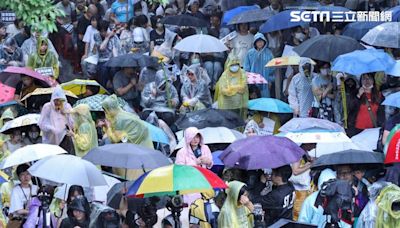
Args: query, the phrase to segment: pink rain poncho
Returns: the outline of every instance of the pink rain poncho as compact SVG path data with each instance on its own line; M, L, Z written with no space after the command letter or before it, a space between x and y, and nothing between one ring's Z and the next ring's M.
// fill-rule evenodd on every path
M42 131L43 135L42 139L44 144L50 144L59 145L62 141L66 135L67 131L67 125L72 130L73 122L72 117L68 114L72 108L70 104L67 101L66 95L60 86L57 86L54 90L51 97L51 101L45 104L42 109L40 118L38 124ZM63 100L63 110L61 111L56 109L54 102L55 99L59 99Z

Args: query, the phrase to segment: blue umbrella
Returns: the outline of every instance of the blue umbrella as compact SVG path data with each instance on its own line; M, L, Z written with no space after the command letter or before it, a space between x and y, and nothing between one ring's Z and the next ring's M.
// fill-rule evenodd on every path
M224 151L220 150L219 151L215 151L212 153L213 161L213 165L216 166L224 166L224 164L220 158L219 157L222 153Z
M363 36L371 29L377 26L378 25L384 23L382 22L354 22L347 25L346 25L343 31L342 35L350 37L360 41Z
M392 21L400 21L400 6L396 6L392 8L387 11L392 12Z
M382 104L382 105L391 106L395 107L400 108L400 92L396 92L396 93L391 94L385 98L385 99Z
M351 10L347 8L340 6L321 6L316 9L319 11L327 11L332 13L333 12L350 12Z
M153 142L157 142L165 144L169 144L169 139L165 132L160 128L153 125L145 121L143 121L145 125L148 129L151 136Z
M389 55L382 50L372 49L367 49L363 50L359 50L349 53L338 56L334 61L332 67L332 71L344 72L352 75L359 76L365 73L378 72L382 71L386 71L391 68L395 64L395 60Z
M222 24L227 24L237 15L241 13L246 11L251 10L259 9L260 8L254 5L252 6L240 6L225 12L222 20Z
M306 22L301 22L303 21L297 22L291 22L291 17L290 12L291 14L292 10L285 10L269 18L265 23L260 26L260 31L261 33L265 33L277 31L285 29L287 29L299 26L303 26L307 24Z
M400 60L397 60L395 64L390 68L386 71L384 72L388 75L394 76L396 77L400 77Z
M278 99L270 98L257 98L259 99L254 99L249 101L248 104L248 109L260 111L278 113L293 113L293 111L288 104Z

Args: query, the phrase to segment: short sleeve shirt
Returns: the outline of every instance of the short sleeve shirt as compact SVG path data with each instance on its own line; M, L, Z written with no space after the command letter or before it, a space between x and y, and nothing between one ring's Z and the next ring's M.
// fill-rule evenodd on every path
M134 15L134 4L133 0L126 0L123 2L121 2L117 0L115 0L115 1L111 6L111 11L116 17L119 22L123 23L127 23ZM128 17L127 15L128 13Z

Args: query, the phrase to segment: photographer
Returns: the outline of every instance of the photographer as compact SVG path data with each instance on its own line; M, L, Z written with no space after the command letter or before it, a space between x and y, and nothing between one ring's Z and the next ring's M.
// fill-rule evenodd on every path
M44 218L48 214L46 213L50 213L49 207L53 196L54 191L53 187L47 186L42 186L39 190L37 196L33 198L29 207L29 214L27 219L23 226L25 228L33 228L37 227L44 228L56 228L57 224L56 218L53 216L50 217L50 221L46 220L46 224L44 224ZM44 217L44 212L46 215Z

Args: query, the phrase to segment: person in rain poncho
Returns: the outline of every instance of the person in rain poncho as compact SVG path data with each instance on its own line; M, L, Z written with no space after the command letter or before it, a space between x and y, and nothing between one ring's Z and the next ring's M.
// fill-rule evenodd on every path
M240 67L240 63L239 59L232 59L226 64L227 68L221 76L217 83L215 94L215 100L217 101L219 109L227 109L238 113L244 120L247 116L248 90L247 81L247 77L244 71Z
M88 228L90 223L90 216L91 212L89 203L86 198L87 197L81 196L77 196L68 206L68 217L64 219L61 223L60 228L72 228L77 227L84 228Z
M10 37L9 37L0 48L0 69L4 69L8 66L14 66L18 67L23 66L23 58L21 49L18 46L14 38Z
M182 113L183 112L193 111L202 109L210 107L212 102L211 95L209 90L206 84L203 80L197 78L199 73L197 65L193 65L188 68L186 73L187 79L183 83L181 90L181 96L183 103L180 109Z
M59 65L57 57L54 53L50 51L49 46L49 41L47 38L41 37L38 40L37 50L38 51L29 56L27 64L27 67L34 69L39 68L43 68L47 67L52 68L53 72L52 76L56 79L58 78L59 72Z
M375 201L378 207L378 212L376 218L375 227L389 228L394 227L400 227L400 212L399 208L400 198L400 187L393 184L391 184L386 187L382 189L379 195Z
M190 205L189 220L191 225L195 225L195 227L204 228L217 228L218 226L218 221L217 221L219 213L219 210L214 201L214 192L212 189L211 191L205 192L201 194L203 198L197 200Z
M273 69L265 67L265 63L267 63L273 58L273 54L268 48L268 42L262 33L257 33L254 37L254 47L248 51L244 61L243 69L247 72L250 72L260 74L267 80L269 84L262 84L258 87L260 87L262 97L270 97L270 89L272 84L274 80L273 73Z
M223 228L252 228L254 221L252 213L254 209L252 202L247 197L248 193L246 190L246 186L244 183L237 181L233 181L228 184L229 188L227 190L227 197L221 209L218 219L218 227Z
M74 121L74 127L72 131L71 130L71 135L73 135L76 156L83 157L90 150L98 146L97 130L94 122L92 119L90 111L89 106L85 104L81 104L72 109L71 113Z
M316 75L313 71L313 67L306 59L301 59L299 66L299 73L294 76L293 77L289 85L288 94L289 92L288 101L290 106L294 111L294 117L309 117L309 112L312 106L313 100L314 100L314 96L312 91L311 82Z
M89 227L92 228L104 228L115 227L119 227L120 221L120 217L117 213L116 210L107 206L103 205L99 203L92 203L92 212L90 218L90 223Z
M299 216L298 221L299 222L307 223L315 225L321 228L325 227L327 221L327 217L324 213L324 209L320 206L316 207L314 206L316 201L319 194L319 191L317 191L308 196L303 203L302 206ZM336 179L336 173L330 169L326 169L322 171L318 180L318 188L320 191L323 184L323 183L327 181L332 179ZM350 225L344 222L340 221L340 227L351 227Z
M2 114L0 118L0 130L4 125L5 123L9 121L15 119L14 114L10 108L7 108ZM0 133L0 149L2 148L4 143L10 139L9 135L4 134ZM4 154L3 153L0 157L0 159L2 159Z
M73 120L69 114L68 114L72 108L70 104L67 101L66 95L60 86L56 86L51 96L51 101L46 103L43 107L41 113L38 124L42 132L42 142L46 144L50 144L59 145L63 148L70 153L74 154L73 151L74 150L72 141L71 137L67 135L68 129L72 129L73 124Z
M29 56L33 55L37 52L38 48L38 43L40 36L45 36L46 34L39 32L38 28L34 27L31 30L31 37L23 42L21 48L25 65L27 64ZM59 58L58 54L54 46L50 40L49 39L48 45L49 51L53 53L55 56L57 60Z
M254 120L251 120L246 124L245 129L243 133L244 134L248 137L250 136L254 136L261 135L261 133L260 129L258 125Z

